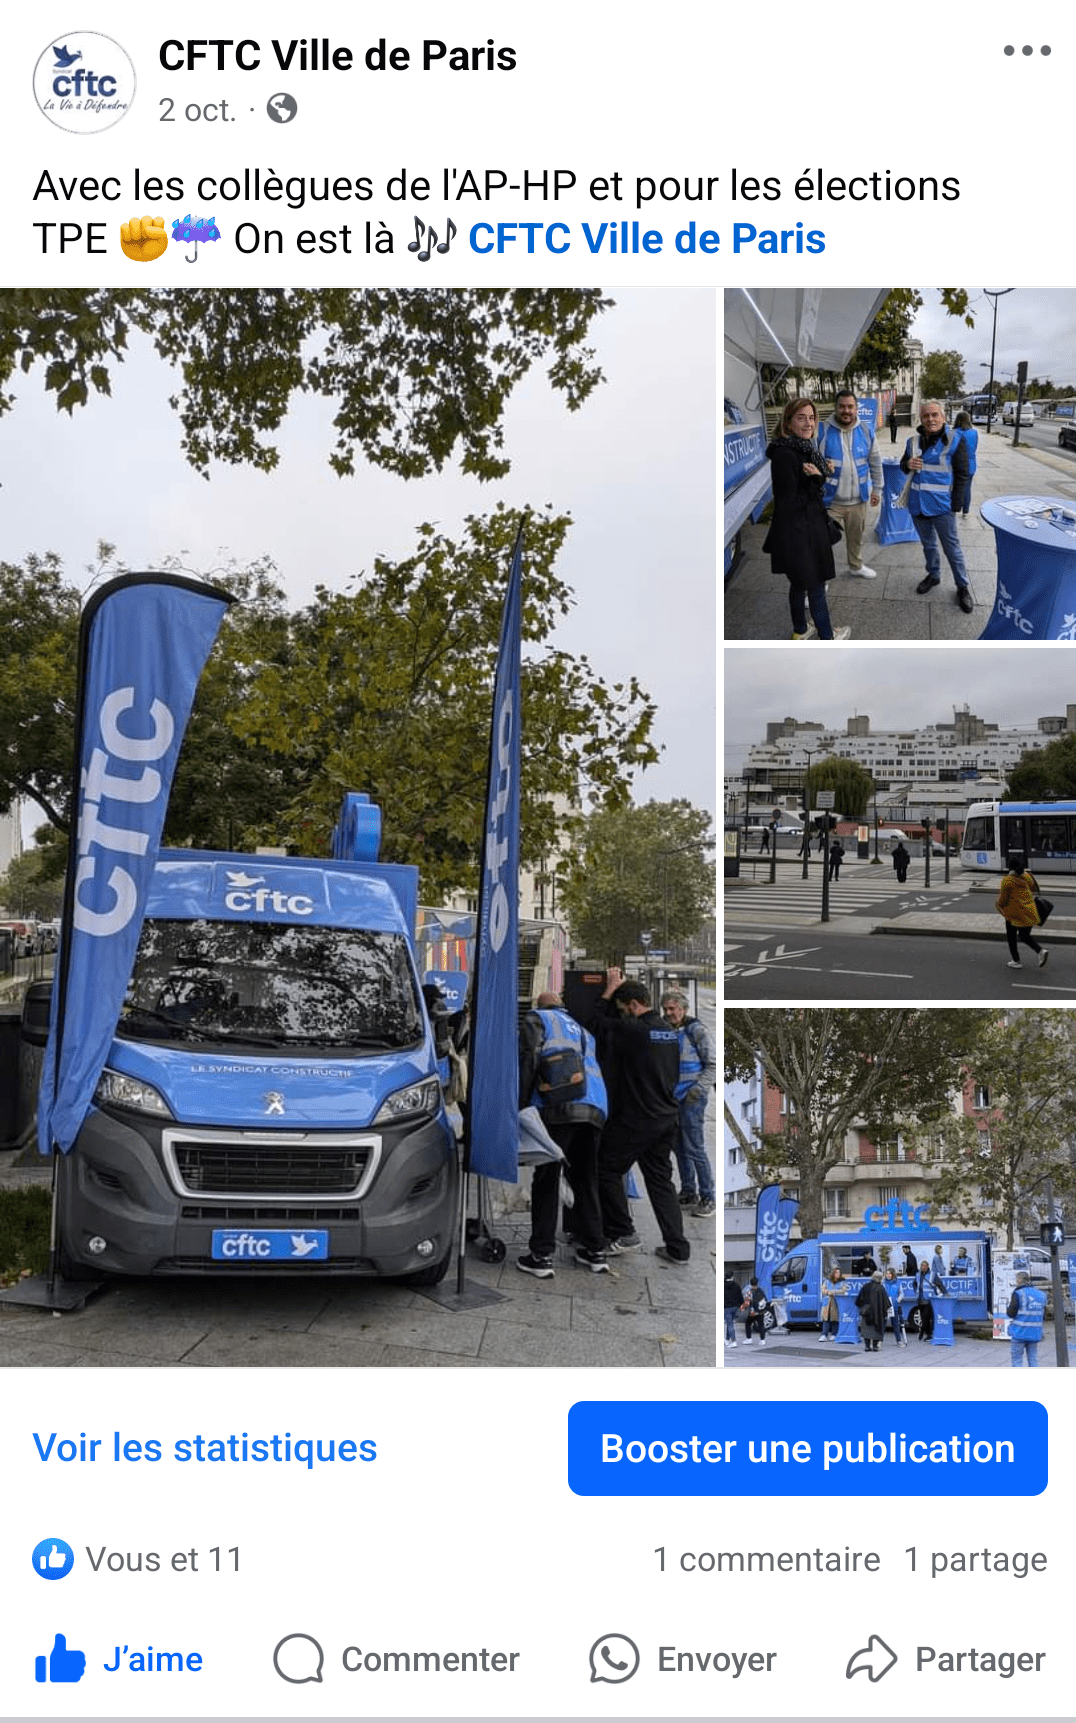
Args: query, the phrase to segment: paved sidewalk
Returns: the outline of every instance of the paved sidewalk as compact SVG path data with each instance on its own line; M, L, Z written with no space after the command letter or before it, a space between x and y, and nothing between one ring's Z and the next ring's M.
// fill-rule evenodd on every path
M747 1345L740 1330L736 1349L724 1349L723 1362L725 1369L818 1368L887 1372L896 1370L1012 1368L1008 1342L957 1334L953 1346L935 1346L910 1335L908 1347L898 1347L888 1331L877 1354L868 1354L861 1343L820 1343L818 1330L812 1328L787 1335L780 1331L771 1332L763 1348L754 1340ZM1053 1324L1047 1323L1038 1354L1039 1368L1056 1368ZM1076 1339L1072 1324L1068 1325L1069 1362L1076 1364Z
M872 581L849 575L844 545L836 547L837 577L826 588L834 626L850 626L852 640L976 640L987 623L996 595L995 534L977 512L984 500L1001 495L1044 495L1076 502L1076 465L1045 450L1012 447L1010 431L980 434L971 513L961 521L960 532L976 609L968 616L957 605L952 574L943 558L940 586L922 597L914 590L926 571L919 542L881 547L870 525L864 540L864 560L878 575ZM724 634L725 640L789 640L790 628L786 577L773 574L761 547L768 527L747 525L741 534L747 557L725 591ZM884 427L878 439L883 460L902 456L908 433L903 427L895 446Z

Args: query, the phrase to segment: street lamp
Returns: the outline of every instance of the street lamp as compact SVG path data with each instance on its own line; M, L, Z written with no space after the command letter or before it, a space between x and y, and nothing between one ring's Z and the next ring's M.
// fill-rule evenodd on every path
M993 401L995 352L996 347L997 303L999 298L1015 290L1011 288L1002 290L983 290L987 297L991 298L993 302L993 316L989 387L986 434L989 438L991 429Z

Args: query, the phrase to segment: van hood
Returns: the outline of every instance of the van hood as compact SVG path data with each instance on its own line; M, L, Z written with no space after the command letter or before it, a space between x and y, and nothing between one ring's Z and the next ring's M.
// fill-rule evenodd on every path
M235 1127L344 1129L368 1127L390 1093L436 1074L431 1049L422 1043L409 1051L341 1058L322 1051L298 1056L280 1048L242 1055L206 1046L156 1047L117 1038L113 1041L107 1064L112 1069L151 1084L163 1097L177 1121L185 1124Z

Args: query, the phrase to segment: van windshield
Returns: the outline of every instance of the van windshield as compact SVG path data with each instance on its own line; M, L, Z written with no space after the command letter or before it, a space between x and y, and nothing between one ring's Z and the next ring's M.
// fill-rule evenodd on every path
M405 939L401 935L361 929L232 921L146 919L116 1034L132 1040L235 1042L256 1045L301 1044L323 1047L403 1048L420 1042L423 1032L421 1008Z

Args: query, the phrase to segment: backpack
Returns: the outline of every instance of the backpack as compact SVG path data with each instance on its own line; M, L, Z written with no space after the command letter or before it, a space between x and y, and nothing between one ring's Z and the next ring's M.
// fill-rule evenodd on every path
M556 1105L585 1100L586 1094L585 1048L584 1031L580 1029L580 1046L543 1047L539 1057L536 1084L537 1092L543 1102Z

